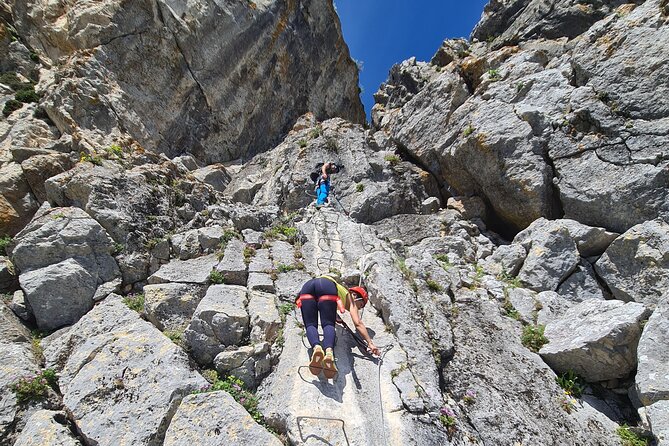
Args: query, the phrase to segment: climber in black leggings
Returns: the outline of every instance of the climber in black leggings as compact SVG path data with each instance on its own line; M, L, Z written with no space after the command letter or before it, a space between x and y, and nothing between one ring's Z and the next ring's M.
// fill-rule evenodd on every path
M313 349L309 368L312 374L317 375L322 371L327 379L335 378L337 372L333 351L335 336L335 325L337 308L343 314L346 309L350 311L352 320L357 330L367 342L370 352L377 355L379 351L372 341L363 322L361 321L358 310L364 307L369 299L366 290L361 287L354 287L347 289L329 276L321 276L305 282L296 303L301 310L307 338ZM323 341L319 343L318 326L318 320L319 314L323 333ZM355 301L355 305L350 304Z

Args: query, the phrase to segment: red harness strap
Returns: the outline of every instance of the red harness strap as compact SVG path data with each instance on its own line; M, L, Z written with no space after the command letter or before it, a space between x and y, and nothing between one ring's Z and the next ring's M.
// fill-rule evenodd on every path
M344 308L340 298L338 295L324 295L317 297L310 294L301 294L296 300L296 307L301 308L303 300L312 300L321 301L319 300L328 301L335 301L340 312L344 314Z

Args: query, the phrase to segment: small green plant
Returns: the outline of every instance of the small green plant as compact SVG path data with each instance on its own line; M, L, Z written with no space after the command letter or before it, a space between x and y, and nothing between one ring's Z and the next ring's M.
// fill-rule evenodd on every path
M584 386L581 382L580 378L571 370L563 373L559 376L555 378L558 385L563 389L566 394L578 398L580 398L584 389Z
M130 309L135 311L139 313L143 312L145 303L145 296L141 292L137 294L130 294L124 297L123 301Z
M126 246L122 243L115 242L114 244L113 242L113 255L117 255L123 253L125 250Z
M389 154L384 157L384 160L390 164L392 166L393 166L397 165L400 161L401 160L399 156L394 154Z
M454 412L451 408L447 407L441 407L440 412L439 419L444 427L450 432L455 429L456 421L456 416Z
M301 148L303 148L307 147L308 142L304 139L300 139L298 142L298 146Z
M37 63L40 62L39 56L38 54L34 52L30 52L30 58L32 61Z
M573 412L576 408L576 401L570 396L566 394L563 394L558 397L558 402L564 411L569 414Z
M322 126L319 124L313 129L309 132L309 135L310 139L315 139L322 135L323 131Z
M280 238L285 238L288 242L293 243L297 242L298 230L296 227L291 226L287 226L283 224L280 224L264 232L265 239L270 240Z
M495 81L499 80L501 77L498 69L489 69L487 73L490 79L490 80Z
M516 90L516 92L519 93L522 91L525 86L526 85L522 82L518 82L515 84Z
M364 190L364 184L360 183L359 183L357 184L356 185L356 192L363 192Z
M468 389L463 396L462 399L463 402L470 405L474 403L476 399L477 394L475 390L471 389Z
M218 374L215 370L211 369L206 369L201 372L201 374L208 382L212 384L216 382L219 379Z
M246 389L244 383L239 379L233 376L229 376L221 380L217 380L207 391L225 391L231 395L239 404L243 406L255 421L261 424L264 424L264 418L258 409L258 399L253 393Z
M544 335L545 326L540 324L538 325L526 325L523 329L521 340L522 344L529 349L534 352L538 352L542 346L548 343L548 339Z
M470 136L476 130L470 123L463 131L463 136L466 137Z
M94 154L88 154L84 152L80 152L80 162L89 162L95 165L100 166L102 165L102 160L98 155Z
M509 288L518 288L522 286L520 279L509 274L503 269L501 273L497 276L497 279L507 284Z
M6 72L0 74L0 83L1 83L9 87L13 91L17 91L23 89L27 85L32 85L28 84L22 82L14 72Z
M243 253L244 261L246 265L250 264L250 263L252 259L255 255L256 254L256 250L253 246L249 245L248 245L244 247Z
M429 290L433 292L439 292L443 291L443 287L440 284L433 280L428 278L427 280L426 278L426 284Z
M508 298L506 298L504 302L502 307L505 313L505 315L511 318L516 320L520 320L521 317L520 314L515 308Z
M122 147L116 144L112 144L110 147L106 148L106 152L109 154L114 156L118 158L123 158L124 154Z
M12 242L12 238L8 235L3 235L5 236L0 237L0 255L8 255L7 250L8 245Z
M4 293L0 294L1 297L3 302L7 303L6 304L11 302L13 299L13 295L9 293Z
M338 145L336 139L332 137L326 137L326 148L330 151L336 153L338 152Z
M187 347L186 346L184 336L184 331L182 330L166 330L162 332L164 333L163 334L174 343L179 346L183 348Z
M486 42L489 44L490 44L494 41L496 37L494 35L490 35L486 38Z
M145 244L145 247L147 251L150 251L154 249L159 243L163 241L163 239L161 238L151 238L153 239L149 239Z
M209 281L213 284L224 284L225 282L225 277L223 273L215 269L214 269L210 272L209 277Z
M631 430L629 426L623 423L616 431L621 440L623 446L648 446L648 440L640 436Z
M328 271L329 275L331 275L337 277L341 277L342 275L341 271L339 269L331 267Z
M48 392L49 387L55 388L57 384L57 378L55 372L51 369L47 369L36 375L31 377L23 377L14 382L10 387L15 394L18 402L21 403L25 403L29 401L38 401L46 397Z
M31 347L34 355L40 364L44 363L43 349L41 345L41 341L47 334L39 330L31 330Z
M278 334L275 343L279 348L283 348L283 347L285 343L285 339L283 331L283 329L278 330Z
M281 316L287 316L292 310L293 312L294 304L290 303L284 303L280 305L279 306L278 308Z
M276 268L276 270L280 273L284 273L292 271L298 268L295 267L297 266L292 265L282 264L278 264Z
M23 105L21 102L14 99L11 99L5 103L3 110L3 114L6 118L7 117L12 113L15 111L20 109Z

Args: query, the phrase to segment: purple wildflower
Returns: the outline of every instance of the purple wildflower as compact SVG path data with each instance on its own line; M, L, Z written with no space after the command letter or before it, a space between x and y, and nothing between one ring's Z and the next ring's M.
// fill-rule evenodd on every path
M441 416L442 415L444 415L450 417L455 417L455 413L454 412L451 408L445 406L440 409Z

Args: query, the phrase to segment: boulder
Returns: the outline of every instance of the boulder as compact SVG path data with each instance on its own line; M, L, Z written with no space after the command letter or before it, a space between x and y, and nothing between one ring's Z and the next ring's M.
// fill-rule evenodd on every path
M46 364L59 372L59 386L63 395L63 403L73 420L84 441L101 445L134 444L161 444L170 420L183 397L207 384L201 376L190 368L186 354L150 324L140 319L139 315L124 305L120 296L112 295L81 319L67 332L49 343L44 352ZM142 421L139 425L135 415L140 413Z
M10 163L0 166L0 233L5 234L14 235L20 231L30 220L39 207L39 205L19 164L13 163Z
M195 229L177 234L171 237L172 253L181 260L186 260L203 255L215 253L219 246L221 238L224 233L222 226L213 226Z
M25 428L21 433L14 444L14 446L35 446L44 445L47 440L49 445L66 446L79 446L81 443L73 434L70 428L67 416L64 412L58 412L46 410L41 410L34 413L28 420Z
M13 291L18 287L17 278L15 269L14 264L10 261L8 257L0 256L0 292L4 293Z
M223 444L234 446L243 446L251 444L258 444L279 446L283 443L255 421L248 412L233 399L227 392L218 391L187 396L182 402L175 414L165 435L164 446L187 446L195 444L206 446L217 446Z
M284 273L280 273L274 282L277 297L284 302L294 302L304 283L312 278L312 276L304 271L300 270L294 270Z
M251 291L249 294L248 309L250 320L250 342L255 343L266 342L273 343L277 336L282 326L282 322L277 309L274 295L259 291Z
M210 364L218 353L224 351L227 346L240 345L242 340L249 334L249 315L246 308L248 303L246 288L230 285L212 285L198 305L188 327L185 332L185 338L193 356L201 365Z
M656 446L665 446L669 444L669 401L664 400L655 403L647 407L647 415L651 429L658 441Z
M148 283L153 284L168 283L172 282L204 285L209 283L209 277L211 272L219 262L215 254L212 254L184 261L178 260L173 260L163 266L155 273L148 278Z
M637 395L643 404L647 406L661 400L669 400L669 293L665 293L664 297L645 325L639 343L637 351L638 367L635 378Z
M243 252L247 245L242 241L236 238L231 240L227 243L223 257L220 262L216 265L215 269L223 275L226 284L246 286L248 277L247 265L246 265Z
M581 302L590 299L598 299L602 300L606 299L610 296L608 292L604 291L597 280L597 278L592 266L587 260L581 259L579 264L571 275L560 284L557 290L558 294L564 298L576 302Z
M120 284L120 272L115 260L111 255L112 249L112 241L103 227L78 208L52 208L39 215L16 236L12 253L16 267L20 270L19 281L40 329L51 330L74 323L84 314L92 308L97 289L102 286L100 298L103 290L114 292Z
M597 262L595 268L598 274L607 285L615 298L620 300L640 302L650 306L658 304L662 295L669 287L669 224L662 220L656 219L633 227L616 239Z
M259 291L269 293L275 293L276 289L274 285L274 282L269 274L260 272L250 272L248 277L247 284L248 289L252 291Z
M26 322L30 321L33 317L32 310L27 302L25 298L25 294L22 290L18 290L14 292L12 300L9 307L19 318Z
M196 170L192 171L191 174L200 181L213 187L213 189L219 192L223 192L231 179L230 175L222 164L212 164Z
M540 230L536 230L531 226L525 231L520 232L513 241L524 246L528 254L518 274L518 278L531 289L538 291L555 291L562 282L569 276L579 263L580 258L575 244L568 230L564 227L549 225ZM540 220L532 225L542 225L542 221Z
M163 283L165 284L146 285L143 290L145 298L145 312L149 321L153 323L159 330L182 330L190 321L198 305L205 294L205 290L204 286L181 283Z
M549 342L538 353L558 374L571 370L590 383L625 377L636 368L637 347L641 333L640 322L651 313L641 304L616 301L587 300L568 309L562 317L547 324L544 333Z

